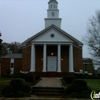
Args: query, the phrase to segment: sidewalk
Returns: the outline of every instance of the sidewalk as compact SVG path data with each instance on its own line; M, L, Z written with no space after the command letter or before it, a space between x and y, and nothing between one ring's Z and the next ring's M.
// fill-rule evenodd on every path
M35 85L34 87L62 87L62 83L60 79L62 78L42 78L40 82Z

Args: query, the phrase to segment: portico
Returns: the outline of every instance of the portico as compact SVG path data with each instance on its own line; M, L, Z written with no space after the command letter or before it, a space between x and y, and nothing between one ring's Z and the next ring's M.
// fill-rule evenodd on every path
M35 52L36 54L36 48L35 50L36 46L41 45L42 45L43 52L43 56L42 61L43 59L43 65L42 72L48 72L50 71L47 69L51 69L47 67L49 67L48 64L49 63L48 58L48 57L52 56L50 57L56 57L57 58L56 63L57 63L56 66L55 66L51 64L53 66L51 67L56 67L56 72L62 72L61 67L61 60L66 60L67 63L67 59L63 59L61 53L62 49L61 51L61 48L64 44L64 46L68 46L69 55L67 55L69 58L69 66L65 66L65 67L69 67L68 70L69 68L68 72L74 72L73 67L73 43L51 43L53 44L49 43L42 43L44 44L40 43L32 43L31 46L31 63L30 61L31 65L30 68L30 72L36 72L36 57ZM57 47L56 53L58 53L54 55L54 52L51 51L51 55L47 55L47 51L48 53L47 48L49 46L51 46L52 49L52 45L53 46ZM55 72L53 70L49 72L53 72Z

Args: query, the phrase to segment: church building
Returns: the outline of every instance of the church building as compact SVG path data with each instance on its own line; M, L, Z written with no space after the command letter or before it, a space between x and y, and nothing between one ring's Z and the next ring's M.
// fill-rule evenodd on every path
M84 73L84 66L82 56L82 51L83 43L78 40L63 30L61 28L61 24L62 20L59 16L58 2L55 0L49 0L48 5L47 16L48 17L44 19L45 21L45 28L41 31L23 42L22 45L22 54L20 55L21 63L20 61L21 67L19 68L20 70L20 72L29 72L41 75L42 76L61 76L66 73ZM89 69L88 70L93 68L91 66ZM92 69L91 71L88 73L92 73ZM14 57L10 59L14 59ZM16 55L18 55L17 53ZM3 60L3 57L2 58Z

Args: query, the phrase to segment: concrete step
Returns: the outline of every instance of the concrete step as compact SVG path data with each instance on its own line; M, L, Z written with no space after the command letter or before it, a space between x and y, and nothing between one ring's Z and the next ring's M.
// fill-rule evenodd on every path
M62 87L33 87L32 92L32 94L39 95L63 95L64 93L64 88Z

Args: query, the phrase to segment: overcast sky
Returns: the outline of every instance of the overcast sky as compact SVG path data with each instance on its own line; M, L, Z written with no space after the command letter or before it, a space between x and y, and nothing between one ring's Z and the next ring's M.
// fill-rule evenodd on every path
M45 28L44 18L48 17L47 16L47 12L48 4L47 4L49 0L0 0L0 30L2 34L3 43L4 42L14 42L12 41L22 42L28 38L32 36ZM82 39L82 35L83 37L86 33L86 31L88 20L92 15L95 15L95 11L98 10L100 10L100 0L57 0L59 4L58 6L60 11L59 15L62 19L62 23L61 28L68 33L77 39L83 42ZM83 48L83 57L90 57L89 52L90 51L86 48L88 47L84 45Z

